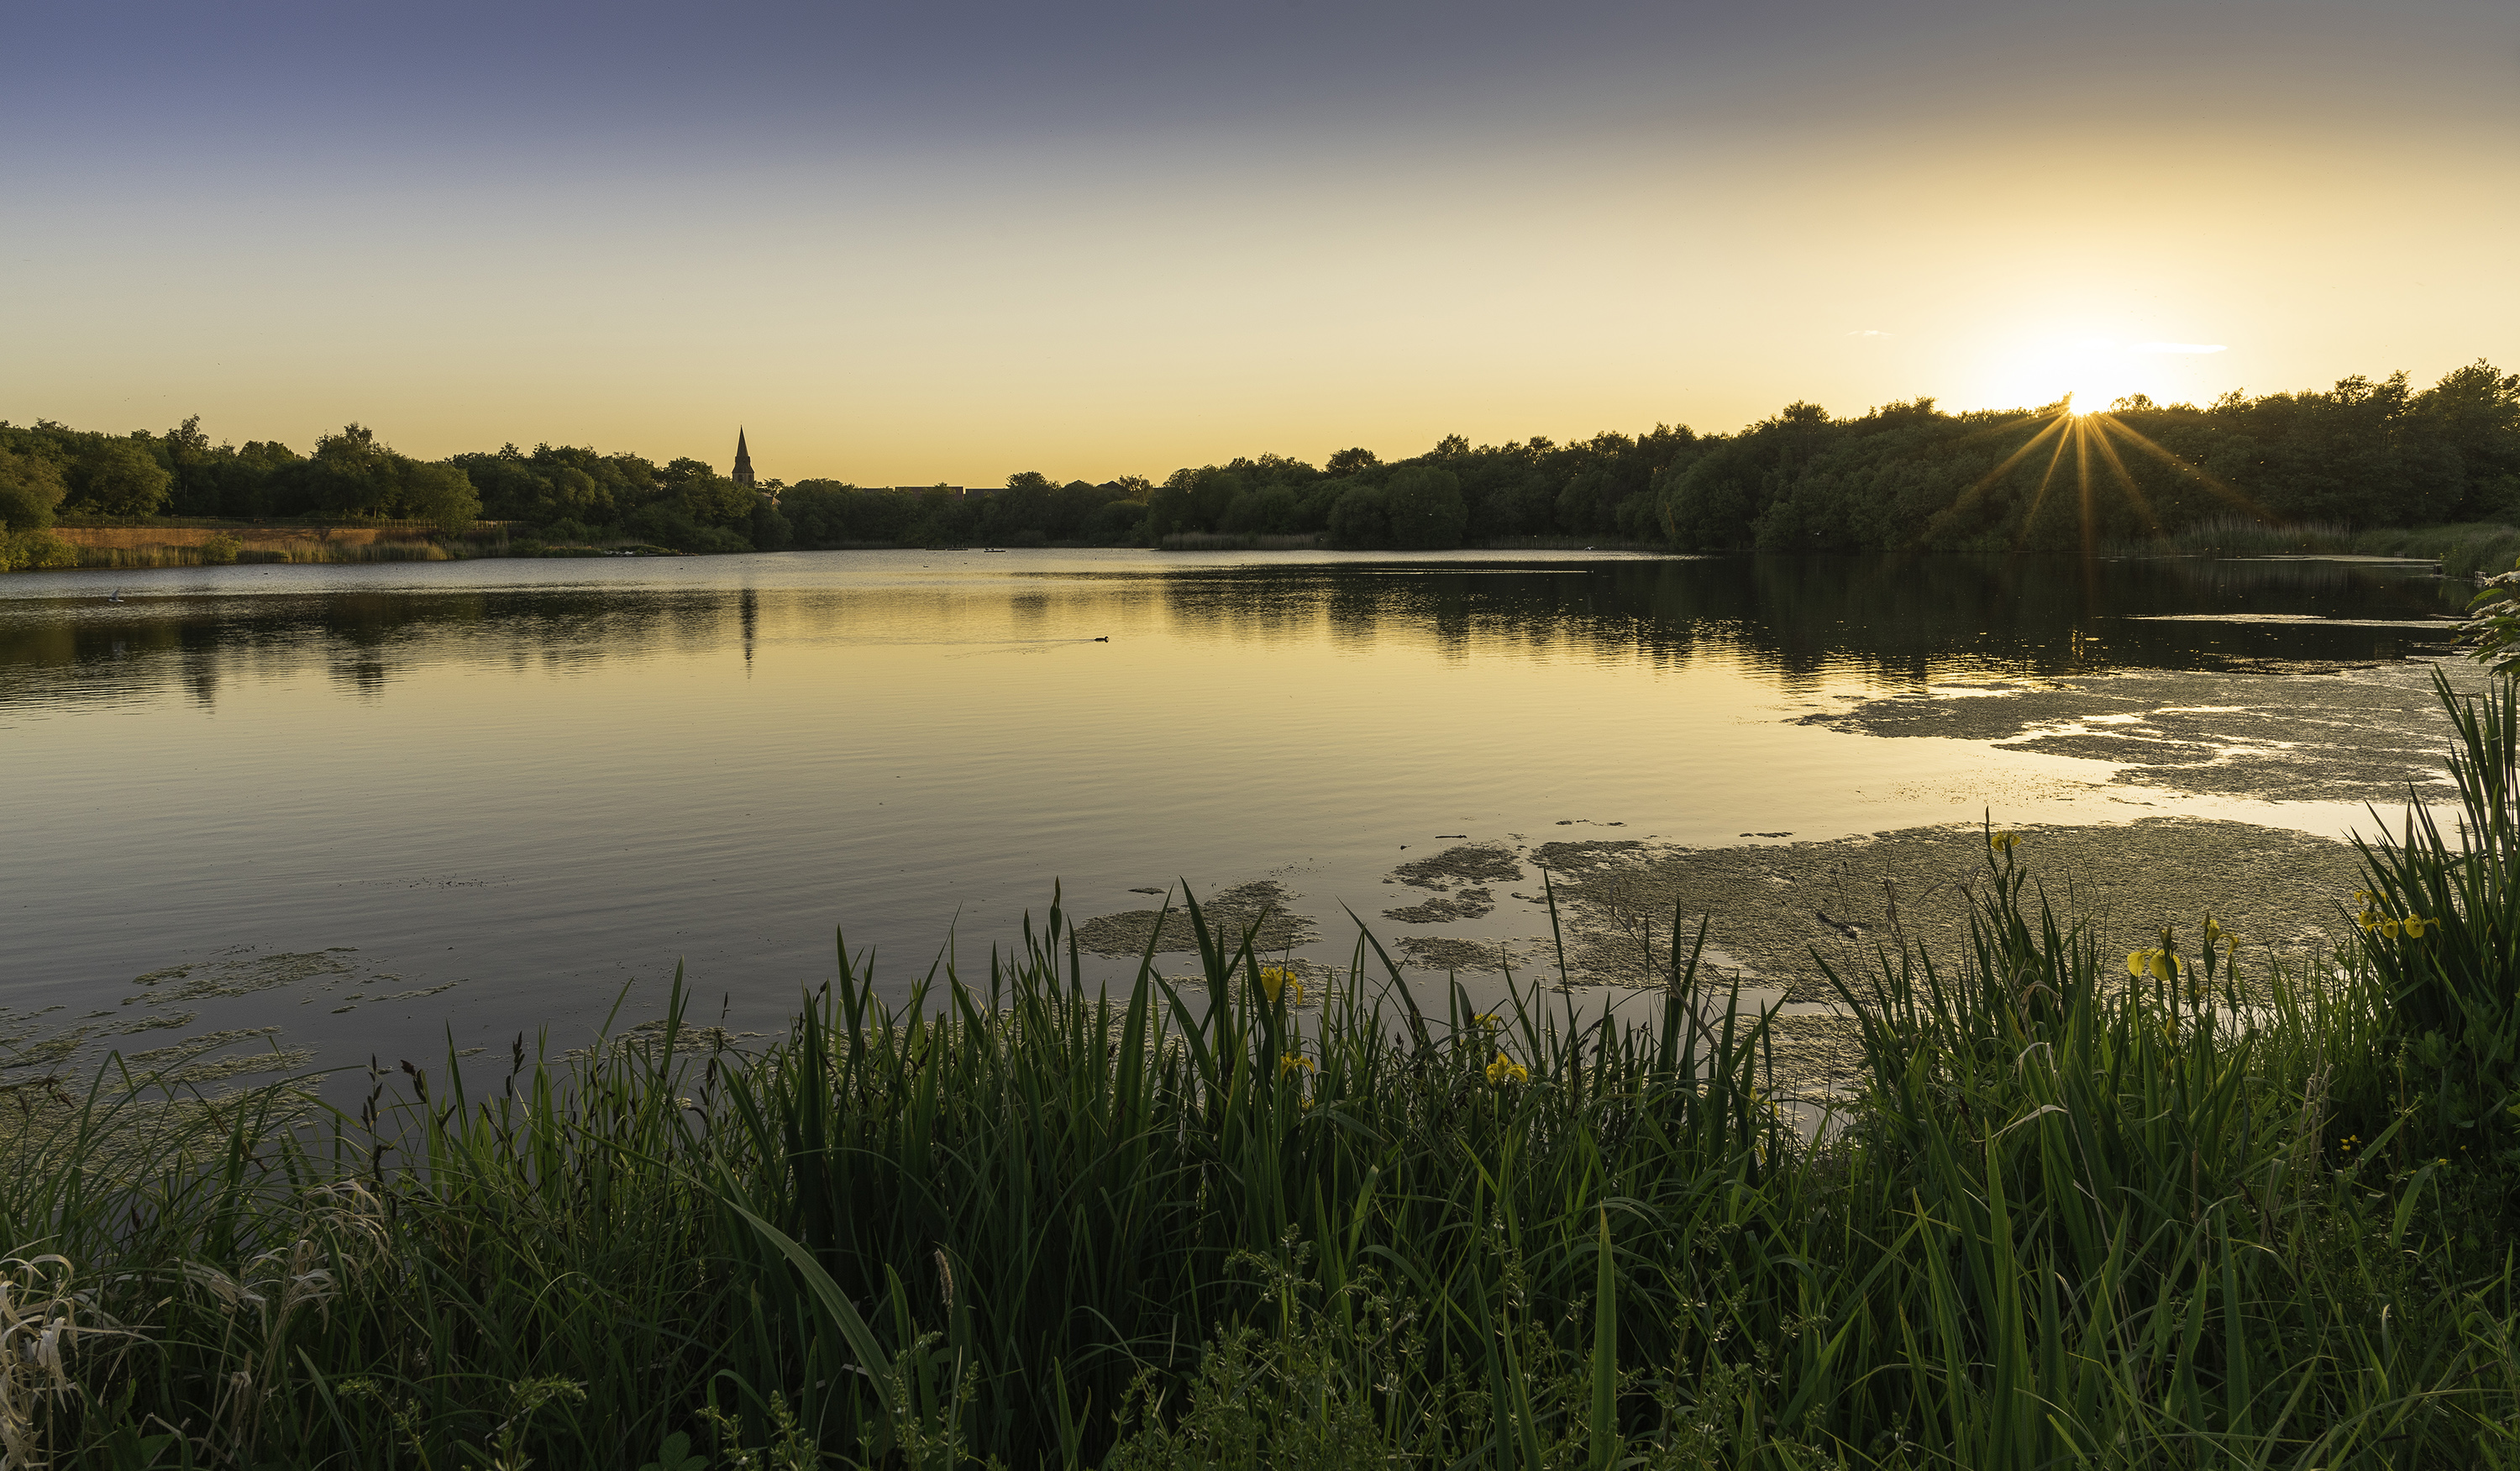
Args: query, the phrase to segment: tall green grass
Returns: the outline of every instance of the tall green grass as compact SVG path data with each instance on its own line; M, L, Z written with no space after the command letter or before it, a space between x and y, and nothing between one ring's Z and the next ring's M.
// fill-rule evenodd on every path
M2034 856L1993 851L1965 949L1894 953L1833 980L1862 1036L1868 1076L1816 1134L1774 1090L1766 1014L1701 968L1677 915L1658 1018L1604 1024L1536 985L1485 1015L1461 992L1422 1007L1368 935L1342 977L1306 995L1192 904L1200 978L1092 984L1061 907L968 976L948 960L903 991L882 986L846 949L777 1046L746 1055L684 1014L570 1058L515 1048L503 1067L380 1069L360 1108L330 1114L291 1089L187 1101L104 1086L23 1136L0 1187L0 1232L16 1257L0 1335L14 1464L638 1467L679 1446L711 1465L1058 1466L2491 1466L2520 1463L2513 1289L2513 701L2509 689L2459 711L2462 818L2368 849L2373 911L2440 919L2420 937L2356 931L2326 964L2286 971L2172 914L2154 955L2113 956L2043 897ZM57 1359L30 1348L62 1321L81 1326Z

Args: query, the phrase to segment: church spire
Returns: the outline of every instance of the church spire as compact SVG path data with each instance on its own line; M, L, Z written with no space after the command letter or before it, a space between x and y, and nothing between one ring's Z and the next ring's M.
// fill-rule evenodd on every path
M754 486L755 480L742 428L740 426L732 478L738 484L750 489Z

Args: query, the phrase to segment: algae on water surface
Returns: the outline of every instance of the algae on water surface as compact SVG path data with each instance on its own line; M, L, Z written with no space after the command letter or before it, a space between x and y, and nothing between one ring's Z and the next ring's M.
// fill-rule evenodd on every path
M202 1022L205 1008L229 1000L298 988L302 1005L329 999L346 1002L334 1010L348 1011L363 1003L412 1000L444 992L461 981L395 990L403 978L365 966L351 946L305 952L260 952L248 945L147 971L132 978L138 990L66 1027L45 1020L59 1005L22 1013L0 1005L0 1092L27 1106L54 1093L53 1080L91 1074L125 1038L183 1031ZM280 1025L217 1028L152 1048L120 1051L121 1065L140 1084L181 1090L251 1075L290 1073L312 1065L313 1049L282 1044ZM219 1052L243 1043L259 1044Z
M1707 920L1709 947L1719 947L1752 984L1782 987L1789 1002L1832 1000L1812 952L1819 950L1843 976L1864 974L1881 949L1909 942L1938 957L1956 956L1965 941L1970 901L1992 871L1981 825L1916 827L1828 841L1714 849L1663 847L1626 840L1546 844L1532 850L1532 861L1552 872L1567 924L1569 966L1582 978L1633 985L1656 983L1669 963L1675 913L1685 927ZM2033 881L2065 908L2089 917L2104 947L2128 951L2156 943L2165 924L2192 937L2209 914L2252 949L2268 946L2297 955L2323 951L2343 922L2341 907L2361 880L2351 846L2293 831L2227 821L2153 818L2123 825L2023 828L2014 855Z
M2443 729L2430 680L2437 666L2461 691L2481 690L2485 676L2471 661L2411 659L2368 666L2308 666L2233 671L2132 671L2042 682L1955 683L1859 700L1846 708L1803 716L1797 723L1874 736L1928 736L1990 742L1997 748L2118 763L2113 782L2274 800L2317 798L2396 804L2408 786L2443 783Z
M1515 882L1524 876L1517 854L1500 845L1480 843L1460 845L1433 855L1396 865L1390 880L1442 893L1448 891L1455 882L1479 886L1476 892L1485 892L1485 886L1497 882Z
M1384 917L1412 924L1456 922L1480 918L1493 912L1495 905L1492 891L1485 887L1463 889L1459 895L1437 895L1415 905L1383 910Z
M1234 886L1199 902L1212 938L1232 948L1238 946L1243 932L1255 928L1252 945L1260 953L1278 952L1313 941L1319 934L1312 920L1288 908L1298 896L1274 880L1260 879ZM1176 905L1168 911L1137 910L1102 916L1080 923L1074 931L1079 948L1099 956L1126 958L1144 954L1151 936L1156 953L1195 952L1197 938L1187 906ZM1161 933L1155 932L1161 915Z
M1431 971L1463 972L1499 972L1509 966L1517 972L1527 970L1531 963L1527 951L1518 953L1508 942L1477 940L1441 936L1407 935L1394 940L1393 947L1409 964Z

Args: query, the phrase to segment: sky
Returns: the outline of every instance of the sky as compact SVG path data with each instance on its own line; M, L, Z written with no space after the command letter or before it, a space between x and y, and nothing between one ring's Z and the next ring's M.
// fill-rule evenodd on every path
M729 465L740 423L763 477L985 485L1021 469L1099 480L1275 451L1317 463L1349 444L1397 459L1458 432L1477 444L1678 424L1728 432L1804 399L1843 416L1924 395L1953 410L2301 389L2405 369L2420 383L2481 357L2520 370L2520 9L2502 0L2404 0L2384 6L2256 0L1699 4L1262 0L1251 4L447 4L106 3L17 9L0 135L0 419L156 431L197 413L213 439L311 441L353 419L420 457L546 441Z

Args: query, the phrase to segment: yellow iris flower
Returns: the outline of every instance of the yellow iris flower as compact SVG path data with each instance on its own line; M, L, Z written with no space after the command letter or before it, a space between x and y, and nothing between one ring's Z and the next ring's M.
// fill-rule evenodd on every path
M2367 909L2356 918L2359 926L2366 935L2375 934L2383 938L2422 939L2431 930L2439 928L2442 921L2428 917L2416 915L2390 916L2374 909Z
M1292 990L1291 1004L1302 1005L1305 1000L1304 986L1299 974L1291 969L1276 966L1263 966L1259 973L1260 985L1268 1001L1274 1003L1289 986Z
M1501 1050L1495 1060L1486 1067L1486 1078L1491 1085L1499 1087L1527 1082L1529 1075L1526 1067L1513 1061Z

